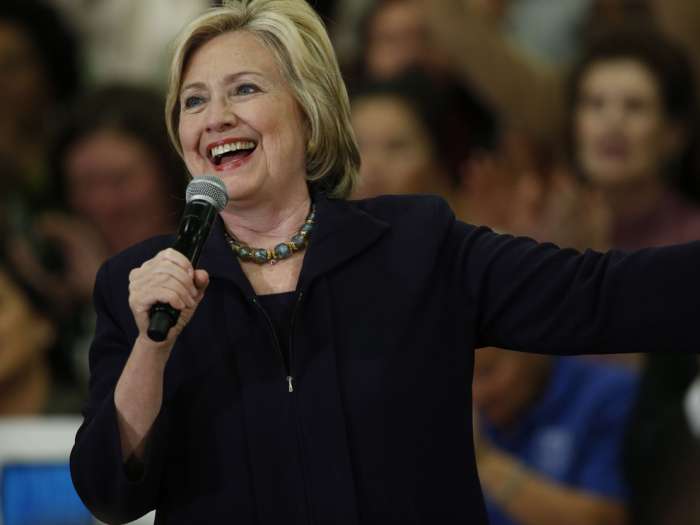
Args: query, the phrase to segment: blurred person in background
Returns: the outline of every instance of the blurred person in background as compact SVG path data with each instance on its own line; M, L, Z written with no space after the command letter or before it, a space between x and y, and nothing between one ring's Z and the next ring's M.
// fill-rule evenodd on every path
M480 122L472 122L469 115L460 114L449 106L439 87L433 84L430 77L417 69L411 69L389 80L369 82L352 94L352 119L362 159L358 186L352 197L363 198L385 194L429 193L439 195L446 199L455 210L460 203L455 197L460 166L473 152L490 148L494 139L489 130L480 128Z
M570 525L625 524L627 519L626 502L628 491L622 466L622 446L627 420L636 395L636 377L628 370L580 360L522 353L489 347L476 350L473 390L477 421L475 436L478 468L491 524L558 525L564 523Z
M362 46L357 63L347 68L344 75L349 79L352 92L360 90L369 83L388 81L408 71L422 71L433 85L432 90L438 92L441 98L440 105L450 109L455 116L450 118L450 112L445 112L448 126L461 131L468 129L455 122L459 117L469 123L470 134L478 133L483 137L496 134L497 122L487 105L464 84L455 82L451 73L441 55L434 53L427 30L423 8L417 0L379 0L373 4L365 14L361 24Z
M697 107L692 69L684 52L656 31L632 28L614 30L601 36L588 47L570 75L568 91L568 127L574 168L582 178L601 192L611 212L611 243L615 248L630 249L686 242L700 237L700 209L679 194L678 183L697 178Z
M63 411L65 398L52 388L52 376L49 359L49 351L56 338L56 328L46 316L41 314L33 305L22 289L11 277L1 265L0 267L0 416L11 416L59 412Z
M13 198L27 201L27 206L43 204L52 197L46 195L50 181L47 173L45 154L51 126L63 108L79 92L80 78L77 39L54 10L41 1L6 0L0 3L0 88L4 97L3 111L0 120L0 155L3 165L11 164L14 168L12 172L17 180L3 180L3 184L14 187ZM9 192L5 191L1 198L7 198Z
M690 63L684 51L656 31L634 28L603 34L589 46L572 72L569 82L569 105L570 139L574 165L582 178L600 192L611 214L610 242L612 246L629 250L689 241L700 238L700 208L681 194L680 188L697 188L697 91ZM700 465L700 443L691 437L683 409L684 395L698 370L696 356L667 356L660 347L658 352L644 355L639 400L635 408L625 448L627 473L632 487L632 519L639 524L695 524L700 517L700 508L694 504L700 479L696 474ZM649 471L666 480L661 490L649 481Z
M15 273L40 300L44 310L59 328L60 337L55 351L67 382L74 382L76 387L83 387L87 376L87 346L92 336L94 322L91 305L92 289L97 270L106 258L142 240L158 234L174 231L184 199L185 174L176 154L170 146L162 119L163 97L159 94L143 87L114 85L101 88L81 98L67 115L54 141L50 156L55 182L54 196L64 204L63 209L44 211L33 223L35 233L54 244L60 255L60 267L45 267L26 239L21 237L11 240L8 255Z

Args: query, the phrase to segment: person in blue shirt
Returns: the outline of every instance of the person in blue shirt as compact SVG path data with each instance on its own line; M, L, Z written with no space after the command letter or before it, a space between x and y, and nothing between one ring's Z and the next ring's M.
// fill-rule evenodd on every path
M475 433L479 471L490 520L493 525L591 524L595 523L622 524L627 519L626 501L628 489L623 476L621 448L627 420L637 393L637 377L631 370L574 358L562 358L514 352L491 347L477 350L473 394L477 412L479 432Z

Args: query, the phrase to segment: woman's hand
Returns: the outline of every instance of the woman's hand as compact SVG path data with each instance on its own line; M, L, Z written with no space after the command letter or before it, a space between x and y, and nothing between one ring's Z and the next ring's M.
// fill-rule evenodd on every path
M158 253L155 257L136 269L132 270L129 276L129 304L139 331L139 339L155 344L147 335L149 320L149 312L152 306L157 303L167 304L180 311L178 321L169 332L166 341L157 345L171 347L177 337L188 323L202 299L209 282L208 272L201 270L194 270L189 260L171 247Z
M41 239L52 242L60 252L60 268L48 268L42 262L27 238L20 235L11 236L7 242L9 257L14 269L28 285L41 294L53 316L60 318L72 315L76 306L90 303L96 274L100 266L109 255L103 242L92 226L74 217L63 213L49 212L41 215L32 225L35 234Z

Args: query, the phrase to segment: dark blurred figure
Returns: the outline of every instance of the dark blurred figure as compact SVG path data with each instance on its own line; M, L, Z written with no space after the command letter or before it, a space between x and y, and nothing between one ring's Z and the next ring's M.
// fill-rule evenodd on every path
M492 525L595 525L599 524L620 525L626 523L628 487L622 470L622 443L627 419L636 395L636 378L629 370L574 359L513 352L491 347L478 349L475 355L473 397L478 419L475 440L479 473Z
M49 360L49 351L56 338L56 328L45 315L41 314L22 290L0 264L0 416L23 415L46 412L51 388L51 370Z
M34 200L42 201L49 182L45 165L45 150L52 122L60 111L78 93L80 84L80 73L76 38L54 10L40 0L4 0L0 5L0 88L4 98L2 117L0 121L0 160L13 164L20 179L14 182L25 195L29 193Z
M450 118L448 112L446 124L454 133L468 131L472 136L463 138L467 142L472 142L475 135L494 137L497 132L498 122L488 106L473 93L469 87L455 81L445 61L441 59L442 55L434 53L428 34L423 7L415 0L380 0L372 5L362 20L361 29L363 47L358 63L345 71L352 93L363 89L368 83L388 81L407 72L420 70L426 75L432 85L432 90L440 95L439 104L452 110L455 116ZM463 119L469 126L454 123L457 118Z
M625 28L603 34L593 41L574 68L569 80L568 95L568 114L571 150L575 167L582 177L601 191L612 213L612 245L618 248L630 249L691 241L700 237L700 208L681 197L678 190L682 183L687 189L697 185L697 108L693 73L686 54L656 31L637 28Z
M383 194L428 193L442 195L455 207L459 204L453 197L458 184L460 167L473 152L491 148L494 140L491 129L481 127L480 119L474 122L469 114L461 113L449 104L449 99L430 77L416 69L410 69L389 80L369 82L352 94L352 117L362 159L359 183L355 197L361 198Z
M82 98L68 114L52 148L50 157L56 185L53 193L64 205L64 209L42 213L33 223L36 236L52 244L59 251L61 266L48 267L39 259L26 237L15 237L10 242L8 254L15 275L34 296L44 312L59 328L59 341L52 354L59 381L79 387L87 374L87 343L92 335L93 326L91 302L92 288L97 270L105 259L128 246L155 235L174 231L184 199L185 174L181 163L168 141L162 117L163 100L160 95L144 88L111 85Z
M697 103L693 72L684 52L655 31L633 28L600 35L590 46L572 72L569 85L571 148L576 169L585 181L598 189L611 213L610 243L615 247L634 249L697 240L700 236L700 208L680 195L679 187L697 189ZM695 503L700 482L700 444L691 436L683 411L685 393L697 371L696 356L669 356L662 353L644 356L640 396L629 431L626 446L628 476L632 487L632 522L636 524L691 524L700 521L700 507ZM664 479L662 490L651 484L652 479Z

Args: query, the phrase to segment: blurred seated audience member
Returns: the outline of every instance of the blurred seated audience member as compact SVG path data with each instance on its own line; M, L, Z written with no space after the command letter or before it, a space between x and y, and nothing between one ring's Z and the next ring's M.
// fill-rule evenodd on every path
M680 192L691 193L698 180L697 107L692 71L684 53L656 30L634 27L603 33L589 45L573 69L569 80L567 114L568 168L554 155L545 163L537 160L547 158L546 149L512 126L505 131L496 155L472 159L463 171L463 198L469 201L469 208L478 212L475 220L508 231L583 249L612 247L629 250L690 241L700 238L700 208ZM598 224L598 234L586 237L577 232L577 226ZM508 202L505 219L493 220L497 202ZM521 212L523 197L529 197L531 218L525 221Z
M572 71L569 86L569 118L573 161L582 178L600 192L611 214L611 246L629 250L692 241L700 238L700 208L680 195L679 186L693 188L697 180L697 93L689 61L681 49L657 32L634 28L602 35L592 43ZM697 371L697 362L693 356L666 356L661 353L644 356L639 402L634 410L626 444L626 467L632 490L631 508L633 523L686 525L700 521L700 507L688 504L698 495L692 490L700 485L700 443L692 438L683 411L685 394ZM649 472L654 472L654 478L666 480L661 491L649 482Z
M362 77L373 79L389 79L410 68L421 67L430 71L445 70L447 64L443 62L441 55L432 54L422 7L419 2L412 0L377 0L366 13L362 22L361 29L363 50L361 58Z
M509 38L508 32L518 32L517 26L527 27L528 33L538 34L545 41L556 29L548 31L541 29L541 23L526 23L525 19L546 4L548 10L552 11L552 3L545 0L532 0L528 2L514 2L506 0L418 0L424 8L426 26L435 49L434 54L444 54L451 69L499 113L500 117L526 130L529 135L548 140L557 138L562 128L565 110L565 79L568 63L554 64L529 51L534 46L518 45L518 39ZM637 23L657 25L666 36L683 44L695 64L700 65L700 37L696 27L700 21L700 3L686 0L596 0L583 2L571 1L556 2L556 9L578 11L574 17L580 18L586 10L588 21L576 23L581 48L603 28ZM514 26L509 19L511 13L522 18L524 23ZM574 3L587 4L574 7Z
M587 48L573 69L568 82L568 128L573 165L582 178L601 192L612 214L611 244L616 248L630 249L686 242L700 238L700 209L679 194L678 184L692 185L697 176L697 107L693 73L686 54L657 31L631 27L602 34Z
M55 339L55 328L51 322L34 308L19 286L14 283L4 268L0 267L0 373L0 416L13 416L57 412L61 411L65 398L57 389L53 389L48 353Z
M146 238L174 231L184 202L185 174L178 157L169 144L162 115L163 101L160 95L146 88L125 86L106 86L80 99L70 113L57 136L50 156L57 187L54 194L65 204L65 211L47 211L34 221L34 230L37 236L58 247L61 257L61 267L46 268L36 256L26 238L15 239L9 252L15 272L28 287L41 297L45 310L60 328L59 352L68 369L73 368L82 380L87 374L87 342L91 339L93 327L91 300L93 284L98 268L106 258Z
M69 103L78 92L80 75L76 37L55 11L42 0L3 0L0 4L0 86L4 98L2 116L0 120L0 156L4 166L8 161L14 166L13 175L20 178L14 185L19 193L13 197L29 201L28 206L43 205L50 180L45 165L45 153L52 123L65 105Z
M453 75L440 55L432 52L432 47L429 40L422 6L415 0L377 0L365 15L361 27L364 47L356 64L345 71L352 92L363 88L367 83L388 81L408 71L420 70L429 77L431 82L442 98L440 103L447 107L451 107L456 114L468 120L470 127L480 130L481 135L495 134L496 120L490 108L464 83L454 81Z
M479 474L491 525L572 525L625 524L627 519L626 502L628 489L622 471L622 444L626 421L636 396L637 382L635 375L624 368L578 360L520 353L489 347L476 350L473 391L478 431L475 438Z
M450 106L439 86L435 86L429 76L414 68L392 79L367 83L352 95L352 119L362 158L359 182L354 198L365 198L382 194L430 193L445 197L455 209L459 203L453 199L460 165L475 151L491 148L493 123L483 126L481 116L462 112Z

